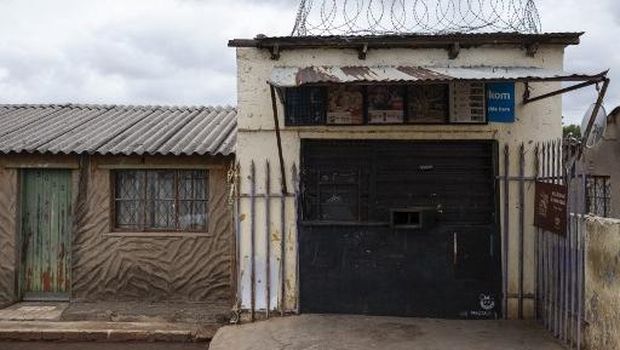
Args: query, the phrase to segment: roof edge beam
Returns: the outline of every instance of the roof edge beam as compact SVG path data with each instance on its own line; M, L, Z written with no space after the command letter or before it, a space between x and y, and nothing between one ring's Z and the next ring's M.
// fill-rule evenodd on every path
M317 36L295 37L259 37L252 39L233 39L228 42L228 47L246 47L269 48L277 44L282 49L290 49L326 47L339 48L356 48L367 43L370 49L399 47L412 48L438 48L458 42L464 48L486 45L530 45L534 44L543 45L579 45L582 32L576 33L554 33L532 34L508 33L460 34L426 35L421 34L399 35L371 35L349 36Z

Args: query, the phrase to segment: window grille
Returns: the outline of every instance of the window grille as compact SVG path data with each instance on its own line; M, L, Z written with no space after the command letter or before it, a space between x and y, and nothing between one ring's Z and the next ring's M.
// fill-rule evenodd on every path
M313 125L318 125L325 124L326 120L326 89L323 87L299 87L301 88L287 89L285 102L286 108L286 115L285 119L286 125L296 126Z
M586 182L587 204L588 213L602 217L608 217L611 212L611 182L609 176L596 176L588 175Z
M121 170L114 173L114 229L119 230L127 230L133 232L172 231L207 231L208 193L207 170Z

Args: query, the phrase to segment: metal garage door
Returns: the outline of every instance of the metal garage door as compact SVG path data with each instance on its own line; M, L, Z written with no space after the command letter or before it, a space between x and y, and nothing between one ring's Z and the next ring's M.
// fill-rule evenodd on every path
M302 217L300 232L300 275L302 312L341 313L459 318L486 318L498 316L501 284L500 251L496 191L495 143L488 142L330 141L306 140L302 144Z

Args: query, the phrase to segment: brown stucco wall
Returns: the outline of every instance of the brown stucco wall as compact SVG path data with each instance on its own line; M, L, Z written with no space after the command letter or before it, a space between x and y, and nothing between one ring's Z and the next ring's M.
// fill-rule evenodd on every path
M587 325L585 335L585 339L588 349L595 350L620 349L620 221L616 220L597 218L589 218L587 224L585 299Z
M129 157L95 156L91 157L35 156L12 155L0 157L0 237L2 244L0 251L0 302L17 300L15 288L18 252L15 246L18 235L18 176L20 167L72 167L74 183L74 205L71 264L72 270L71 299L78 301L166 301L199 302L218 300L228 300L232 303L234 282L233 277L234 237L226 176L231 159L207 157ZM207 166L209 170L209 227L207 234L145 235L127 234L111 232L111 169L117 166L154 168Z

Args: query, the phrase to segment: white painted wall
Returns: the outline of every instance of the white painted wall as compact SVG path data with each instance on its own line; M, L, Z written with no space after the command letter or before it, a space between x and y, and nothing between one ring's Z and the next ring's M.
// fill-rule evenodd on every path
M450 60L445 49L390 49L370 50L366 60L359 60L357 50L313 49L283 51L279 61L270 60L269 51L252 48L237 48L238 80L238 125L237 158L241 166L241 193L250 193L249 171L251 161L257 162L257 193L263 193L264 176L263 165L268 159L272 166L272 184L278 184L280 176L270 92L267 82L273 68L277 66L364 65L461 66L484 65L511 66L529 66L562 70L564 49L560 46L542 46L534 58L528 57L522 48L504 46L463 49L457 59ZM536 142L561 138L561 97L556 97L524 106L519 99L525 89L524 84L517 84L517 121L511 124L491 123L487 125L421 125L334 127L285 127L283 121L284 112L281 103L279 107L280 124L289 186L292 182L290 167L300 162L300 139L305 138L348 139L398 139L421 140L453 139L462 140L498 140L500 148L500 171L503 175L503 147L508 144L512 151L510 166L511 176L518 176L518 147L523 141L526 151L526 176L534 176L533 152ZM273 199L270 232L265 232L265 201L259 200L256 205L256 308L265 309L266 282L265 273L267 238L271 245L271 308L277 308L279 293L279 247L281 235L279 231L279 200ZM242 309L251 307L250 250L250 200L243 199L240 208L242 220L240 226L240 292ZM297 304L296 210L292 199L287 204L286 306L287 310L294 311ZM513 182L510 189L510 211L509 294L516 294L518 290L518 184ZM526 206L525 259L525 294L534 294L534 235L533 206ZM539 83L530 85L533 96L559 88L560 83ZM534 188L533 183L526 183L526 201L533 204ZM525 317L533 317L533 300L525 301ZM510 299L509 316L516 317L516 299ZM272 193L279 188L272 185Z

